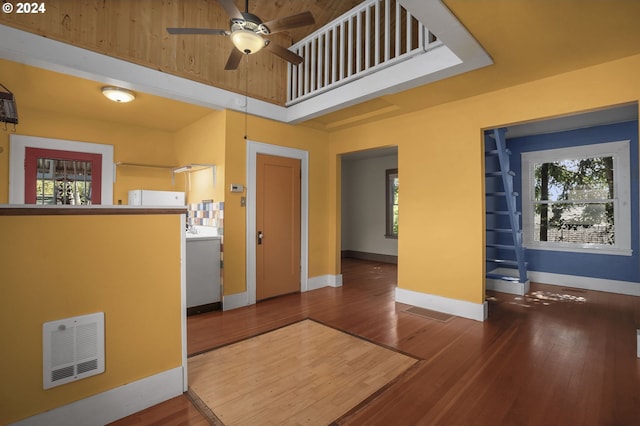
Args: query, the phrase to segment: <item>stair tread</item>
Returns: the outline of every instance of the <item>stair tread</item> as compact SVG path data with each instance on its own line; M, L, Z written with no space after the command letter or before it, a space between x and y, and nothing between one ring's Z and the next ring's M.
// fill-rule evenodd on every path
M485 245L488 247L500 248L509 249L516 249L516 246L511 244L501 244L493 243L489 243Z
M510 228L488 228L485 230L493 232L509 233L514 232L514 230ZM516 233L520 233L523 231L519 230L515 230Z
M491 273L487 273L486 276L487 278L505 280L503 281L519 282L520 278L519 277L511 276L503 274Z
M497 259L493 259L487 258L486 261L488 262L501 264L508 265L518 265L518 264L517 260ZM527 265L527 262L524 262L525 265Z
M498 151L496 148L495 150L491 150L485 151L485 154L492 155L498 155ZM512 153L509 149L505 149L505 153L508 155L511 155Z
M506 196L507 194L507 192L503 191L498 191L494 192L488 192L484 195L489 196ZM517 192L514 191L509 194L516 197L519 196L518 192Z
M485 176L490 177L498 177L502 175L502 172L498 171L493 171L495 172L487 172L486 171ZM511 171L507 171L507 174L511 176L515 176L515 172Z
M492 214L505 215L510 214L510 212L505 210L506 211L502 211L503 210L499 211L486 211L487 214ZM521 212L515 212L512 214L517 215L521 215Z

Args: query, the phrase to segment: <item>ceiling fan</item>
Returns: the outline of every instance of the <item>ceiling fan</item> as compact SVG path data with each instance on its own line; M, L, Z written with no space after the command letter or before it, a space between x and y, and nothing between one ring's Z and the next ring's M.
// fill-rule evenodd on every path
M217 0L230 18L230 30L199 28L167 28L168 34L181 35L215 35L230 36L231 40L235 47L232 51L226 63L225 70L236 70L243 55L255 53L264 48L279 57L295 65L302 63L303 58L287 49L263 37L263 36L303 26L315 24L315 20L312 14L308 11L286 17L264 22L257 16L248 12L248 0L245 3L245 12L241 12L236 6L232 0Z

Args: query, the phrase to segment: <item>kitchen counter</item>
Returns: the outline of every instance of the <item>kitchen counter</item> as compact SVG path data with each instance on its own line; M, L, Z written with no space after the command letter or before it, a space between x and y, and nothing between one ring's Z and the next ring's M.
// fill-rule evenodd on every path
M210 227L206 226L194 226L189 228L186 232L186 240L195 239L221 239L221 235L218 234L217 228Z
M199 234L195 234L188 232L186 232L186 239L189 240L205 240L209 239L214 240L220 240L222 236L213 235Z
M32 216L55 215L144 215L167 214L186 214L188 208L179 206L170 206L146 207L119 205L99 205L81 206L59 205L0 204L0 216Z

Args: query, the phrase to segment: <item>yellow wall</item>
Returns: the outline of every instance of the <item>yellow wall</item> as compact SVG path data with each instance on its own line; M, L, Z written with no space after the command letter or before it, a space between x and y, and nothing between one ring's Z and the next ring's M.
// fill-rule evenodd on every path
M74 116L57 114L53 111L43 110L20 106L20 122L16 129L16 134L58 139L105 144L114 146L114 161L160 165L176 165L172 134L166 131ZM176 186L172 185L170 169L118 166L116 172L116 182L114 186L114 205L121 199L123 204L127 204L127 192L132 189L183 190L180 181L176 180ZM0 203L8 203L9 136L11 132L0 131L0 194Z
M214 188L212 170L207 169L191 173L189 178L191 182L186 184L188 203L198 203L212 198L215 202L224 201L225 175L225 149L226 111L213 111L212 113L177 132L173 136L178 165L196 164L216 164L216 183ZM186 174L179 177L186 180Z
M180 214L151 216L0 216L0 323L4 329L0 354L0 424L5 424L180 366L182 362L181 345L180 248ZM105 373L47 390L42 389L42 323L95 312L105 312Z
M358 150L393 145L399 146L399 173L402 184L398 276L400 288L478 303L484 302L484 219L482 129L607 107L640 100L640 55L414 112L410 114L331 133L249 117L248 136L249 140L307 150L310 155L309 277L340 273L340 183L339 154ZM168 164L211 161L220 165L216 190L191 196L225 201L225 296L246 291L245 260L246 211L240 204L240 194L230 193L229 183L246 184L246 151L244 114L233 112L215 112L175 133L93 120L24 108L18 130L21 134L114 144L116 161ZM139 267L130 263L137 252L153 251L141 240L128 244L114 237L122 229L146 229L144 223L121 223L122 218L103 218L98 226L89 226L87 217L67 224L63 218L45 218L25 240L21 233L35 220L28 218L0 218L1 255L0 284L20 279L31 285L46 281L43 271L28 263L44 257L45 249L54 245L54 236L46 231L54 220L58 229L82 229L82 242L109 240L123 255L95 246L101 257L100 265L121 265L96 281L102 284L89 292L102 296L105 289ZM21 342L17 356L1 350L3 368L11 361L22 362L33 372L25 383L1 389L2 402L10 401L12 416L27 414L16 396L37 401L36 411L129 381L128 374L143 377L175 363L173 352L180 351L177 343L168 350L170 360L161 355L156 358L164 366L139 363L123 366L105 376L92 378L89 385L79 382L46 395L40 390L40 367L32 367L40 355L38 325L43 321L93 311L91 303L76 301L57 312L36 313L35 318L18 317L28 322L30 341ZM0 286L0 316L3 324L10 323L7 314L16 315L18 307L33 315L46 301L58 307L64 302L57 294L44 293L49 299L35 297L21 286ZM148 169L125 172L120 168L114 199L126 198L128 188L157 186L149 189L172 189L170 175ZM8 134L0 132L0 203L7 200ZM150 294L152 281L135 277L120 293L143 300L139 288ZM163 267L171 262L157 261L158 256L172 256L171 248L148 258L159 268L158 279L174 274ZM104 303L110 313L116 309L132 310L128 296L113 300L107 297ZM124 340L112 358L130 354L135 331L126 331ZM161 298L160 307L179 302L178 294L155 292L154 297ZM142 309L146 317L139 318L145 325L155 319L155 309ZM13 371L1 371L1 376L16 381ZM149 247L172 246L164 241L154 241ZM151 347L162 345L151 332ZM164 328L179 327L178 317ZM47 267L53 270L56 255ZM173 238L162 233L154 238ZM21 268L5 268L5 263ZM74 238L71 246L81 242ZM29 257L35 251L39 256Z
M329 259L333 253L326 237L329 230L330 212L328 203L331 192L327 185L328 156L327 133L302 126L293 126L251 116L248 119L248 140L309 151L309 277L321 276L330 273ZM247 194L230 193L230 183L246 184L246 143L244 139L244 114L228 111L226 129L225 176L225 237L224 294L228 295L246 291L246 274L245 267L246 209L240 206L240 197Z
M484 302L484 189L482 129L596 109L640 100L640 55L627 58L415 112L407 115L336 132L331 135L330 156L335 159L340 153L393 144L398 144L401 193L398 280L399 288L479 303ZM331 222L332 250L339 250L339 239L332 236L339 234L339 216L334 215ZM335 160L331 162L332 169L328 173L331 188L338 188ZM332 211L339 212L339 190L332 194Z

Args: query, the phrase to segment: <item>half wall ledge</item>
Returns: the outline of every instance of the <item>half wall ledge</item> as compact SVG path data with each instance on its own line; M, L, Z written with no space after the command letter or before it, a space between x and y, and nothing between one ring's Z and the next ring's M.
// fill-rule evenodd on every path
M13 204L0 205L0 216L28 216L63 215L155 215L178 214L186 214L187 207L148 207L126 206L101 205L83 206L65 206L67 205L53 206L21 205Z

